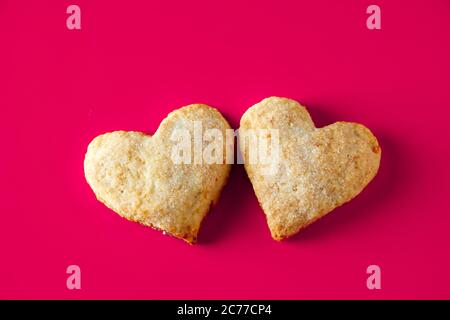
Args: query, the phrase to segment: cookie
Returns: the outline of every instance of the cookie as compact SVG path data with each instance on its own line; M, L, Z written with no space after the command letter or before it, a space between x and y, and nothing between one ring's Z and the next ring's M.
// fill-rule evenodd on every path
M201 223L212 205L216 203L229 175L230 165L225 161L226 151L216 153L222 157L221 162L194 162L195 151L188 157L192 162L174 161L174 150L179 150L180 142L174 133L183 133L189 146L196 146L195 137L196 126L200 126L202 130L214 129L225 137L225 132L231 127L217 109L201 104L193 104L171 112L162 122L153 136L138 132L115 131L97 136L88 146L84 162L85 177L98 199L108 207L123 217L160 230L191 243L196 242ZM209 141L203 141L203 149L208 147Z
M297 102L286 98L270 97L249 108L242 117L240 123L239 142L246 170L260 204L265 214L272 237L277 241L290 237L339 206L349 201L361 192L376 175L380 164L381 150L377 140L370 130L360 124L347 122L339 122L320 128L316 128L307 110ZM269 129L278 134L278 155L270 164L274 170L267 170L267 164L248 160L252 149L245 146L244 133L254 131L260 146L262 142L275 147L274 141L268 142L271 136Z

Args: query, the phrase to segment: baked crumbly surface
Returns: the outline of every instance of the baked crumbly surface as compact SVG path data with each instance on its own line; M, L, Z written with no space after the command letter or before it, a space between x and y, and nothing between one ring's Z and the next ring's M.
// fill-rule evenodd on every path
M231 127L217 110L206 105L193 104L171 112L161 123L155 134L151 136L138 132L115 131L98 136L89 144L84 163L85 177L98 199L114 211L123 217L166 232L190 243L195 243L202 221L211 207L218 199L222 188L226 183L230 169L225 160L225 150L223 164L175 164L172 160L172 152L174 145L180 143L171 139L174 129L188 130L191 138L191 146L194 147L194 123L200 121L204 130L215 128L221 131L224 138L226 129ZM203 148L207 148L208 142L203 141Z
M279 161L274 164L276 168L273 174L267 174L266 165L259 163L248 163L249 149L244 147L243 138L239 140L245 163L245 168L250 179L259 202L266 215L269 228L274 239L279 240L292 236L311 223L358 195L377 173L380 164L381 150L376 138L365 126L355 123L339 122L320 128L316 128L307 110L297 102L286 98L270 97L249 108L241 118L240 131L244 132L248 129L278 129L280 146ZM266 134L257 133L259 139L268 139Z

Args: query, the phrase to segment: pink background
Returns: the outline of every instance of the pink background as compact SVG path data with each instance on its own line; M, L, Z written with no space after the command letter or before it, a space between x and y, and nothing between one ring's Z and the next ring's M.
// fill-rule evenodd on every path
M341 298L371 299L386 298L450 298L449 132L450 82L450 4L448 0L424 1L208 1L24 1L0 0L0 93L2 148L0 162L0 298L266 298L270 299ZM369 126L378 137L383 150L380 174L357 199L333 212L297 236L280 244L273 241L242 166L235 166L220 201L204 222L197 245L193 246L134 223L125 221L97 201L83 176L83 158L88 142L98 134L119 129L153 132L169 111L190 103L203 102L219 108L235 128L245 109L270 95L288 96L305 104L320 127L338 120L357 121ZM82 9L82 31L66 29L66 7L75 2ZM376 3L382 9L382 31L366 29L366 6ZM82 290L66 289L66 266L77 263L82 269ZM372 263L382 267L382 290L366 289L366 267Z

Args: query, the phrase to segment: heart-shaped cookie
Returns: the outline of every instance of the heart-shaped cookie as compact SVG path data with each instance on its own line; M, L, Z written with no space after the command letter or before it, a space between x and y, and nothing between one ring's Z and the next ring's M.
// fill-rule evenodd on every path
M239 142L247 173L250 179L259 202L266 215L267 222L273 238L279 240L292 236L311 223L358 195L377 173L380 164L381 150L376 138L367 128L360 124L344 122L338 122L322 128L316 128L307 110L297 102L286 98L272 97L264 100L248 109L242 117L240 123ZM250 148L245 147L244 132L253 131L258 138L258 145L269 145L267 154L277 146L278 153L271 163L272 170L267 170L267 163L249 161ZM278 141L272 141L273 135L269 130L277 134Z
M138 132L115 131L98 136L89 144L84 163L85 177L99 200L123 217L166 232L190 243L195 242L202 221L212 205L218 200L221 190L226 183L230 168L225 158L227 152L223 152L223 161L214 162L194 161L195 151L193 147L199 143L195 139L198 127L204 132L211 129L226 137L226 130L230 128L229 124L217 110L206 105L193 104L171 112L161 123L155 134L151 136ZM191 162L174 161L174 150L178 150L182 140L192 147ZM200 153L209 146L209 141L202 141ZM179 140L181 133L184 139Z

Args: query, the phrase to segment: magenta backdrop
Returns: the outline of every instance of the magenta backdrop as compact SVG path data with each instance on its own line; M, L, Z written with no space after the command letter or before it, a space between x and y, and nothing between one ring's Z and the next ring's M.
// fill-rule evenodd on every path
M66 29L66 9L73 1L24 1L0 0L0 95L2 143L0 181L0 298L245 298L292 299L315 298L336 299L450 298L449 114L450 102L450 1L261 1L74 1L81 9L81 30ZM197 245L193 246L121 218L96 200L83 176L83 157L90 139L101 133L122 129L152 133L170 110L199 101L219 108L235 129L244 110L269 95L292 97L307 106L319 127L339 120L362 122L377 135L383 150L380 173L361 195L288 241L280 243L271 240L264 218L242 166L236 166L219 202L204 222ZM82 290L66 289L66 266L74 264L82 267ZM373 263L381 267L382 290L366 289L366 268ZM366 29L366 7L371 4L380 5L382 30Z

